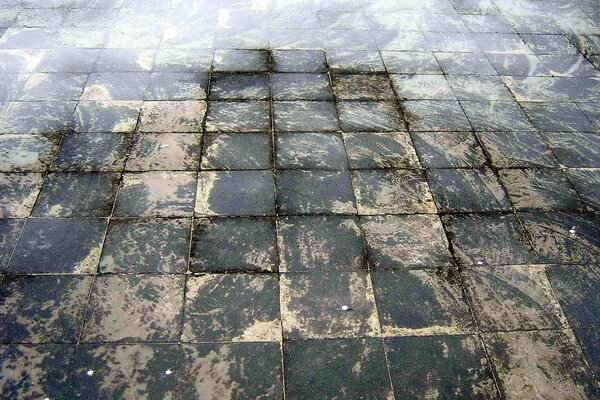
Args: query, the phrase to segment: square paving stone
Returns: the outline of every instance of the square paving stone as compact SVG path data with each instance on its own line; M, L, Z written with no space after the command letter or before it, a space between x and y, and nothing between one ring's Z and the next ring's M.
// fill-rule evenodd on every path
M498 77L494 76L475 76L453 75L447 77L454 93L459 100L485 101L488 100L502 100L513 101L512 94Z
M475 315L484 331L498 331L559 329L564 327L566 321L546 275L544 266L525 265L527 266L478 267L464 271L466 289L472 299L471 304Z
M17 174L6 174L0 173L0 218L17 218L29 216L40 191L43 178L41 173Z
M120 173L52 173L47 175L33 211L33 215L38 216L65 217L105 217L110 216L120 177Z
M548 267L547 272L548 278L566 316L571 327L581 328L596 327L600 325L600 271L597 265L590 265L582 266L574 265L570 266L562 265Z
M460 263L468 265L502 265L535 263L537 258L531 247L528 238L515 215L511 214L470 214L468 215L449 215L443 217L443 222L454 250L455 255Z
M477 134L491 161L492 165L498 168L525 167L555 167L559 164L548 146L536 132L485 132Z
M543 131L580 132L594 132L594 127L580 108L574 103L534 103L522 102L521 104L531 119L538 130Z
M126 171L136 171L177 170L194 171L198 168L200 156L200 135L191 133L159 133L157 134L144 134L136 135L130 148L126 166Z
M280 213L288 215L293 214L338 214L355 213L356 209L352 189L350 174L346 171L311 171L289 170L287 171L279 171L276 177L277 195L277 206Z
M77 132L133 132L136 127L139 114L142 107L142 102L138 101L87 101L83 100L78 103L69 123L70 128Z
M452 259L448 249L449 246L438 216L432 215L398 215L391 216L361 217L361 225L364 232L372 268L379 269L389 269L442 266L450 265Z
M340 135L331 133L281 133L276 136L276 167L282 169L348 169L348 164L344 143Z
M335 131L339 129L336 109L333 102L323 101L279 101L274 103L274 126L277 131L289 132L302 131L306 132L323 131Z
M385 68L381 56L378 51L335 50L329 50L326 54L328 65L331 72L338 73L362 73L385 72Z
M319 50L273 50L272 55L273 69L277 72L303 72L310 73L327 72L327 67L324 52Z
M344 133L343 136L350 168L355 169L419 168L420 166L416 153L412 146L410 136L406 133L400 132L398 133Z
M433 54L429 52L416 52L394 51L382 51L381 54L385 65L388 72L394 74L441 74L442 72Z
M363 339L303 340L286 342L284 348L284 360L286 380L286 399L297 399L315 398L324 399L336 399L342 396L350 398L360 398L364 399L373 398L388 399L392 397L392 391L389 379L383 347L381 340L372 338Z
M532 51L535 54L570 54L572 55L577 54L577 50L569 40L565 36L561 35L528 34L521 35L521 36L527 45Z
M358 170L352 172L353 183L359 215L396 214L429 213L435 213L437 210L430 192L424 175L420 172L408 170Z
M288 274L281 274L280 279L280 292L281 310L284 339L317 339L328 338L376 336L379 332L379 325L373 292L369 275L365 272L318 271Z
M269 68L269 55L268 51L260 50L237 50L219 49L215 51L214 56L213 67L215 71L237 72L260 71L267 71Z
M333 270L357 270L365 267L364 246L361 231L355 218L336 216L305 216L301 217L286 217L279 220L277 225L280 262L280 272L288 272L318 270L328 271Z
M371 102L349 101L338 102L338 108L341 127L343 131L352 132L371 131L375 132L406 131L403 118L395 102Z
M566 167L583 168L589 167L594 168L600 167L600 135L592 133L573 132L567 133L545 133L543 135L559 162Z
M532 130L533 126L529 121L524 113L516 102L512 101L461 101L462 107L475 131L523 131Z
M271 92L268 74L215 74L211 75L209 100L268 100L270 96Z
M78 100L81 95L87 77L85 74L63 73L32 73L29 77L19 96L19 100L24 101L53 100Z
M78 337L93 277L85 276L28 276L26 277L9 277L4 279L0 286L0 321L4 327L3 332L0 336L0 341L4 343L14 343L75 342Z
M386 339L387 357L389 362L391 378L396 398L404 398L409 399L426 398L430 393L443 398L497 399L494 381L483 345L477 336L432 336L428 337L400 337Z
M566 171L570 181L581 198L589 207L596 209L600 209L600 169L567 169Z
M220 218L206 219L202 218L196 220L192 240L190 269L194 272L259 271L277 271L276 236L275 222L269 219L231 218Z
M153 219L149 220L127 219L113 219L110 224L105 241L99 268L101 273L172 273L185 272L187 267L190 237L190 221L186 219Z
M456 98L449 83L443 75L392 75L392 81L397 94L401 100L455 100Z
M257 101L239 102L213 101L209 103L205 129L208 132L262 132L269 131L271 126L270 117L270 107L268 102Z
M492 362L495 365L500 387L507 399L519 399L540 397L552 400L556 400L569 398L576 399L594 398L598 393L581 351L571 331L537 331L501 333L486 335L485 339Z
M143 100L150 74L146 72L95 72L90 75L80 99L85 100Z
M8 399L41 398L61 398L65 393L65 367L73 353L73 347L53 344L35 346L29 345L18 345L0 346L0 360L3 366L3 371L0 377L0 389L4 397Z
M417 101L407 101L403 102L404 110L404 115L408 123L408 126L411 131L471 131L471 126L459 102L457 101L441 101L419 100Z
M142 216L147 217L165 217L192 216L196 189L196 173L189 172L151 171L142 173L130 173L124 174L122 184L116 202L114 212L115 216L128 217Z
M562 171L558 170L544 169L508 169L499 171L500 180L506 189L510 199L515 209L544 209L549 210L572 209L580 208L581 204L580 198Z
M26 220L24 219L0 219L0 272L5 271L8 266L8 264L15 246L16 245Z
M34 135L6 134L0 136L0 172L44 172L51 162L58 147L59 137L52 135Z
M98 133L86 133L84 134L68 134L63 136L61 141L60 146L51 169L61 171L99 172L114 171L120 171L124 166L130 137L124 134Z
M204 73L193 73L189 72L173 73L156 72L151 74L146 91L145 100L201 100L206 99L206 93L208 82L208 74Z
M99 219L63 219L37 218L28 220L22 232L9 265L9 271L16 273L92 273L96 272L106 228L106 221Z
M19 102L11 102L6 105L6 111L0 114L0 133L55 133L64 131L75 108L77 102L73 101L60 101L55 100L51 101Z
M470 211L477 212L510 210L510 203L506 194L492 171L488 169L474 170L452 169L437 169L429 171L428 176L428 181L437 206L443 212L451 212Z
M441 68L445 74L464 75L496 75L497 73L493 66L488 59L483 53L452 53L436 52L435 56Z
M174 341L179 338L184 292L184 276L176 276L112 275L96 277L92 291L82 338L82 342L110 342L125 341L130 342L143 341Z
M190 277L187 282L185 314L182 341L219 342L225 341L230 342L246 341L250 342L281 341L281 324L279 316L279 283L277 277L272 275L214 274Z
M343 74L335 74L332 78L334 89L337 99L342 100L395 100L394 92L392 90L391 83L387 75L381 74L367 74L361 75Z
M486 163L486 158L474 135L469 132L421 132L412 134L413 141L423 166L431 168L475 168L484 166Z
M329 101L333 100L333 94L330 87L329 76L325 74L293 73L277 73L271 75L271 82L274 100L318 100Z
M589 365L596 378L600 377L600 353L596 343L600 342L600 330L582 329L576 329L574 332L585 355Z
M553 263L570 263L597 262L600 258L600 224L596 215L589 214L557 211L549 212L531 211L531 212L518 213L532 241L535 250L538 254L542 262Z
M250 170L270 169L271 165L271 139L270 135L261 133L243 133L245 134L234 133L230 134L226 133L212 134L204 134L201 165L201 169L206 170Z
M201 132L202 123L206 110L206 103L203 101L150 101L144 102L142 111L140 132Z
M275 215L275 186L272 171L203 171L198 174L198 191L196 197L195 214L199 216L226 215Z
M387 336L398 335L405 336L428 336L438 334L455 334L470 331L474 326L469 307L463 293L460 278L457 271L453 269L446 269L422 270L375 271L372 275L373 285L383 334Z

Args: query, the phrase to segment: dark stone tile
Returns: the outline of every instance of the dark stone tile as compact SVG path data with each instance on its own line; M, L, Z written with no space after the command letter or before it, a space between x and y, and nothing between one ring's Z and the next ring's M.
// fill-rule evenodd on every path
M194 272L263 271L277 271L276 234L275 222L269 219L234 218L220 218L206 219L196 219L192 241L190 269Z
M8 264L18 240L25 222L25 219L0 219L0 271L4 271L8 266Z
M279 220L277 225L278 233L278 242L280 261L280 272L290 272L316 270L322 271L337 270L358 270L365 267L364 245L361 231L355 218L336 216L305 216L301 217L286 217Z
M58 147L59 137L52 135L33 135L7 134L5 135L0 135L0 172L44 172L51 162Z
M182 340L186 341L217 342L259 342L270 341L275 342L281 340L281 324L279 316L279 283L276 275L216 274L201 275L188 278L186 293L186 305Z
M211 75L209 100L268 100L271 93L268 74L242 74L236 73L234 74L215 74Z
M422 173L416 171L406 170L358 170L352 172L353 183L359 215L396 214L433 213L437 211L431 194L427 185L427 181Z
M275 149L276 147L276 167L282 169L348 169L348 163L344 143L340 135L332 133L281 133L276 135Z
M386 339L387 355L390 367L390 373L396 398L426 398L431 394L444 398L459 397L473 399L497 399L494 381L486 356L484 348L478 336L430 336L428 337L400 337Z
M566 172L569 179L575 188L575 189L585 204L594 209L600 209L600 169L567 169Z
M214 56L213 67L215 71L236 72L263 71L268 71L269 67L269 52L264 50L237 50L219 49L215 51Z
M571 331L539 331L517 332L490 334L485 336L485 341L499 379L500 388L507 398L519 398L538 397L542 396L550 400L569 398L579 399L594 398L598 393L581 351Z
M592 214L560 212L556 211L548 212L533 211L520 213L519 216L524 223L526 229L532 240L534 248L542 262L553 263L564 263L597 262L600 257L600 225L596 216Z
M445 74L464 75L496 75L496 71L484 53L447 53L437 52L435 56L441 68Z
M534 76L550 76L550 71L542 63L538 56L522 54L489 54L488 52L487 56L500 75L507 76L515 76L519 77Z
M4 101L16 101L29 76L30 75L24 74L13 74L3 73L2 78L3 78L0 84L0 97Z
M350 174L346 171L312 171L290 170L288 171L279 171L276 177L277 193L277 206L280 214L338 214L355 213L356 209L352 189Z
M393 85L400 100L453 100L456 98L449 83L444 75L392 75L392 79Z
M410 136L406 133L401 132L397 133L344 133L343 137L349 164L352 169L407 168L411 169L420 167L419 161L412 145Z
M150 76L144 98L147 100L201 100L206 99L206 93L208 82L208 74L204 73L179 72L179 73L154 72Z
M270 117L270 107L268 102L261 102L257 101L247 102L226 102L222 101L216 102L209 102L209 107L207 115L205 128L207 132L260 132L269 131L271 126Z
M98 219L43 219L29 219L25 225L9 265L9 271L15 273L92 273L96 272L103 240L106 229L106 221Z
M271 139L268 134L256 133L248 133L242 134L234 133L230 134L226 133L214 134L205 134L203 138L203 147L201 165L201 169L206 170L214 169L218 170L257 169L269 169L271 166Z
M394 100L395 98L388 75L382 74L362 74L358 75L346 74L336 74L332 76L333 86L337 99L342 100Z
M372 34L374 35L380 50L389 51L417 51L422 52L434 49L435 46L431 46L426 39L423 33L416 31L376 31Z
M41 173L30 173L28 174L0 174L0 218L20 218L29 216L40 191L43 178Z
M284 339L319 339L323 338L376 336L379 332L379 325L370 278L367 272L318 271L288 274L281 274L280 279L280 292L281 310Z
M92 71L101 51L100 49L90 49L66 47L62 47L49 51L45 51L41 57L41 60L35 66L35 72L71 72L88 73ZM28 70L26 67L21 70Z
M329 101L333 100L333 94L330 86L328 74L292 73L276 73L271 75L271 82L274 100L316 100Z
M80 97L87 78L86 74L64 73L32 73L23 88L18 100L25 101L54 100L76 100Z
M480 267L469 269L464 272L467 291L472 299L471 304L475 315L484 331L502 331L525 330L556 329L564 328L566 321L545 273L546 267L542 266L525 265L525 266Z
M194 49L194 51L189 51L189 49L175 48L161 48L155 53L154 71L163 72L207 72L211 67L213 56L213 49Z
M500 180L506 189L510 199L515 209L544 209L548 210L575 209L581 208L581 202L579 197L562 171L558 170L544 169L508 169L499 171Z
M114 215L122 217L174 217L191 216L194 208L194 199L196 188L196 174L192 172L151 171L142 173L124 173L120 190L115 204Z
M474 326L468 305L463 295L460 278L454 269L446 269L426 270L419 270L377 271L372 274L373 285L383 334L387 336L398 335L416 335L455 334L472 330ZM399 293L411 293L411 296L398 296Z
M573 55L577 54L577 49L564 35L546 34L523 34L521 37L534 54L568 54Z
M47 175L33 211L34 215L39 216L62 217L105 217L110 215L117 190L117 186L120 178L120 173L52 173Z
M172 276L114 275L96 277L91 295L82 337L82 342L155 341L159 342L177 340L179 336L184 293L184 276Z
M337 113L333 102L319 101L280 101L274 103L274 122L276 130L285 132L304 131L312 132L317 131L336 131L339 129L338 124Z
M480 49L473 37L473 34L466 32L445 32L441 34L438 32L423 32L426 42L427 48L436 52L459 52L463 53L468 52L479 52Z
M471 214L469 215L448 215L443 217L443 222L446 229L456 257L460 263L467 265L495 265L528 264L535 263L537 258L524 231L515 215L511 214Z
M510 34L498 33L477 33L472 35L479 46L484 52L498 54L498 53L515 54L525 54L530 53L530 49L526 45L518 34L514 33Z
M473 134L469 132L420 132L412 135L414 145L419 155L421 162L424 167L435 168L477 168L486 165L486 158L479 144Z
M99 268L101 273L170 273L185 272L187 268L190 234L190 221L186 219L155 219L149 220L113 219L110 224L105 241Z
M331 50L328 50L326 54L328 65L331 71L335 73L362 73L385 72L384 64L379 52L375 51L332 50Z
M61 132L65 130L77 103L74 101L62 101L53 100L49 101L19 102L8 103L6 111L0 115L0 133L52 133Z
M471 131L471 126L459 102L457 101L441 101L419 100L417 101L406 101L402 103L404 108L404 115L408 123L410 131Z
M448 243L438 216L432 215L399 215L395 216L384 216L362 217L360 221L365 235L368 253L372 268L379 269L396 269L441 266L450 265L452 259L448 249Z
M576 329L574 332L578 339L580 345L591 369L597 380L600 376L600 353L596 344L600 341L600 331L595 329L594 330L588 329Z
M388 51L382 51L381 54L386 68L389 73L396 74L441 74L442 71L432 52L425 52Z
M580 108L574 103L536 103L522 102L521 104L531 119L538 130L545 131L582 132L594 132L594 127Z
M545 133L543 135L559 162L566 167L583 168L589 167L593 168L600 167L600 136L596 134L575 132L567 133Z
M196 171L198 168L200 156L200 145L201 139L199 134L189 133L160 133L156 134L143 134L135 136L131 147L129 150L129 155L125 169L128 171L171 170Z
M116 132L130 133L135 130L142 105L140 101L84 101L79 102L69 122L69 127L76 132Z
M203 171L198 174L198 191L196 197L195 214L199 216L226 215L275 215L275 186L272 171Z
M152 132L166 133L174 132L200 132L202 127L202 123L206 110L206 103L203 101L197 101L188 100L184 101L147 101L143 103L140 132Z
M486 151L493 166L500 168L523 167L557 167L558 163L547 144L542 139L538 133L526 132L485 132L477 134L483 147Z
M571 266L563 265L548 267L547 274L553 289L569 322L570 326L577 328L581 328L596 327L600 325L600 271L597 265L588 265L584 266L572 265Z
M597 77L600 75L598 71L590 61L580 54L574 55L540 55L538 56L543 66L547 68L550 75L560 77Z
M90 75L81 96L81 100L94 100L98 101L105 100L143 100L150 74L147 72L95 72Z
M302 72L311 73L326 72L327 68L324 51L316 50L273 50L272 52L273 70L279 72Z
M451 75L446 77L455 95L459 100L476 101L496 101L500 100L509 101L513 101L512 93L506 87L500 78L493 76L481 76Z
M471 211L475 212L488 211L505 211L511 208L508 198L492 171L488 169L473 170L453 169L438 169L428 171L428 181L438 209L443 212L454 212Z
M524 113L516 102L512 101L461 101L461 104L469 120L475 131L490 131L515 132L532 130L533 126L529 121Z
M297 399L315 398L324 399L335 399L342 395L349 398L376 399L392 398L392 391L387 370L385 356L381 339L366 338L366 339L304 340L286 342L284 349L284 360L286 379L286 399Z
M154 50L148 49L111 48L107 48L102 51L94 69L98 72L142 72L151 70L154 59Z
M471 32L486 33L515 33L515 29L504 15L460 15L460 17Z
M371 131L375 132L402 131L406 131L403 118L395 102L373 102L345 101L338 103L338 109L340 117L340 123L343 131L352 132Z
M84 134L69 134L62 137L59 150L57 153L51 169L61 171L96 172L119 171L124 167L128 145L130 140L129 135L104 133L86 133Z
M4 343L13 343L76 342L80 329L93 277L87 276L28 276L26 277L6 277L0 286L0 321L4 328L0 336L0 341Z

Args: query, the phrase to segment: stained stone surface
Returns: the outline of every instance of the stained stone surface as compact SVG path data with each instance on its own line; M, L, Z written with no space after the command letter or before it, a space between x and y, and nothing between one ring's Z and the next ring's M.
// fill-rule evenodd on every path
M276 1L0 0L0 397L8 399L523 399L595 399L600 397L600 277L600 8L596 0L401 0Z

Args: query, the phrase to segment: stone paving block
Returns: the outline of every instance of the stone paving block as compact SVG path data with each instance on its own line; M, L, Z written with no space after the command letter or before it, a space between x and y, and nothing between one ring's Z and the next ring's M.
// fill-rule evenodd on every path
M175 276L114 275L97 277L95 281L92 290L82 337L82 342L117 342L121 341L134 342L159 342L176 340L179 336L182 313L184 276Z
M370 101L366 102L356 101L345 101L338 104L340 123L342 130L348 132L394 132L406 130L403 118L396 103L390 101L380 102Z
M406 133L401 132L397 133L374 133L360 132L358 133L344 133L343 137L349 164L351 169L364 169L407 168L409 169L418 168L420 164L414 149L412 146L410 136Z
M572 183L575 189L584 203L590 207L596 209L600 208L600 169L567 169L566 172L570 182Z
M10 262L8 270L13 273L25 274L30 273L92 273L96 272L106 228L106 221L101 219L59 218L33 218L27 220L17 244Z
M5 172L44 172L51 162L58 147L59 138L54 135L34 135L6 134L0 136L0 171Z
M346 74L336 74L332 76L333 87L338 100L395 100L390 81L386 75L381 74L364 74L360 75Z
M586 116L575 103L534 103L522 102L521 104L526 112L532 120L537 129L541 131L580 132L593 132L594 128L590 121L586 117Z
M280 169L348 169L348 162L344 145L341 135L330 133L279 133L276 137L275 145L276 151L276 167Z
M192 237L191 258L190 269L194 272L217 272L240 271L244 272L257 271L276 271L278 262L276 252L277 244L275 223L272 219L258 218L214 218L210 219L202 218L196 220Z
M271 92L269 81L269 75L265 74L256 74L222 73L211 75L209 100L268 100L270 96Z
M144 98L148 100L201 100L206 99L206 94L208 82L208 75L204 73L178 72L180 73L164 72L155 72L150 75Z
M272 275L224 274L210 274L190 277L187 283L185 315L183 329L182 340L186 341L215 342L250 342L281 341L281 325L279 309L279 286L278 279Z
M595 345L600 339L600 334L598 330L580 329L575 329L574 332L583 351L590 368L594 374L597 379L600 375L600 355L597 346Z
M17 102L11 102L7 103L6 111L0 115L0 133L17 133L21 134L30 133L59 133L64 131L67 127L68 123L77 103L74 101L67 101L51 100L49 101Z
M219 49L215 51L213 64L215 71L236 72L261 71L267 71L269 67L269 56L268 52L261 50L233 50Z
M273 95L273 100L314 100L329 101L333 100L333 94L329 82L329 76L325 74L293 73L276 73L271 75L271 83Z
M598 144L600 141L600 136L592 133L574 132L563 133L559 132L544 132L542 135L558 160L561 164L567 167L582 168L595 168L600 167L600 151L598 151Z
M147 49L135 49L113 48L107 48L100 55L94 69L99 72L106 72L110 71L119 72L136 72L151 71L153 64L155 51Z
M486 132L478 133L477 135L493 166L499 168L526 167L556 167L558 164L554 155L547 144L540 135L534 132Z
M143 100L150 74L145 72L96 72L89 75L85 88L81 96L82 100L91 100L100 101L115 100L138 101Z
M185 272L187 268L190 236L190 219L112 219L105 240L99 267L101 273L170 273Z
M51 169L57 171L100 172L121 171L124 166L128 147L130 140L130 136L118 133L114 134L108 133L86 133L84 134L68 134L63 136L60 143L60 147L56 155L53 163Z
M32 73L20 93L19 100L24 101L57 100L76 100L80 97L87 78L85 74L63 73Z
M385 72L384 64L380 54L376 51L362 51L340 50L328 50L326 53L327 62L330 70L335 73L362 73Z
M324 52L317 50L273 50L272 55L273 69L277 72L298 72L311 73L326 72L327 70L325 56Z
M274 126L276 131L285 132L296 132L337 131L339 127L336 109L333 102L319 101L279 101L274 103Z
M446 74L459 75L495 75L497 74L496 70L485 55L481 53L471 53L435 52L435 57L440 66L442 71Z
M129 150L129 154L125 168L128 171L144 171L171 170L194 171L198 169L200 154L200 146L201 138L199 134L189 133L160 133L156 134L146 134L136 135Z
M475 131L492 131L510 132L517 131L528 131L533 129L533 126L517 103L513 101L461 101L461 105Z
M280 260L279 268L281 272L345 270L354 270L363 269L366 264L362 234L355 218L338 216L298 216L280 218L277 223L278 235L278 244Z
M392 398L392 391L387 370L385 356L381 339L367 338L363 339L303 340L286 342L284 349L284 355L285 373L287 378L286 391L286 399L302 399L308 396L323 399L335 399L342 393L353 398Z
M432 336L428 337L400 337L385 339L391 378L396 398L423 398L434 392L438 396L453 397L457 396L474 399L498 399L489 363L486 358L485 351L480 339L476 336Z
M376 336L379 332L379 324L370 277L366 272L347 272L331 271L323 272L319 271L289 274L281 274L280 279L280 291L281 313L284 339L315 339L324 338Z
M129 133L135 130L142 105L140 101L87 101L83 100L78 103L69 123L70 128L77 132L118 132Z
M485 166L487 162L486 158L476 138L472 133L466 132L419 132L412 135L413 142L422 163L424 167L435 168L476 168Z
M263 132L270 130L270 110L269 103L260 101L244 102L236 102L214 101L209 103L205 128L207 132Z
M59 343L74 343L78 338L92 280L91 276L23 276L3 279L0 289L0 319L4 327L3 332L0 336L0 341L4 343L44 343L48 342Z
M206 170L216 169L217 170L264 170L271 168L271 139L269 135L262 133L246 133L242 134L236 133L210 133L203 136L203 146L201 161L201 169Z
M200 132L202 123L206 109L206 103L202 101L149 101L143 103L142 113L140 121L141 125L140 132Z
M450 101L418 100L416 101L406 101L402 103L405 118L411 131L471 131L471 126L459 101Z
M446 77L451 87L454 94L459 100L482 101L488 101L501 100L512 101L512 95L500 78L493 76L477 76L455 75L447 75Z
M392 82L397 94L401 100L453 100L456 98L449 83L443 75L392 75Z
M0 271L4 271L7 269L9 261L12 255L13 250L16 245L26 220L24 219L0 219Z
M442 71L433 53L426 52L382 51L381 54L385 65L388 72L392 74L441 74Z

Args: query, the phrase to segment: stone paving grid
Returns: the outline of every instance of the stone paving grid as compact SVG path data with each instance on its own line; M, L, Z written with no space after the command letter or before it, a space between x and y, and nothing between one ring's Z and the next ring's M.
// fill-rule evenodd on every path
M598 45L598 7L592 2L501 0L474 0L294 2L104 1L53 0L47 3L0 1L0 133L0 361L0 392L10 398L423 398L597 398L600 378L599 329L600 186Z

